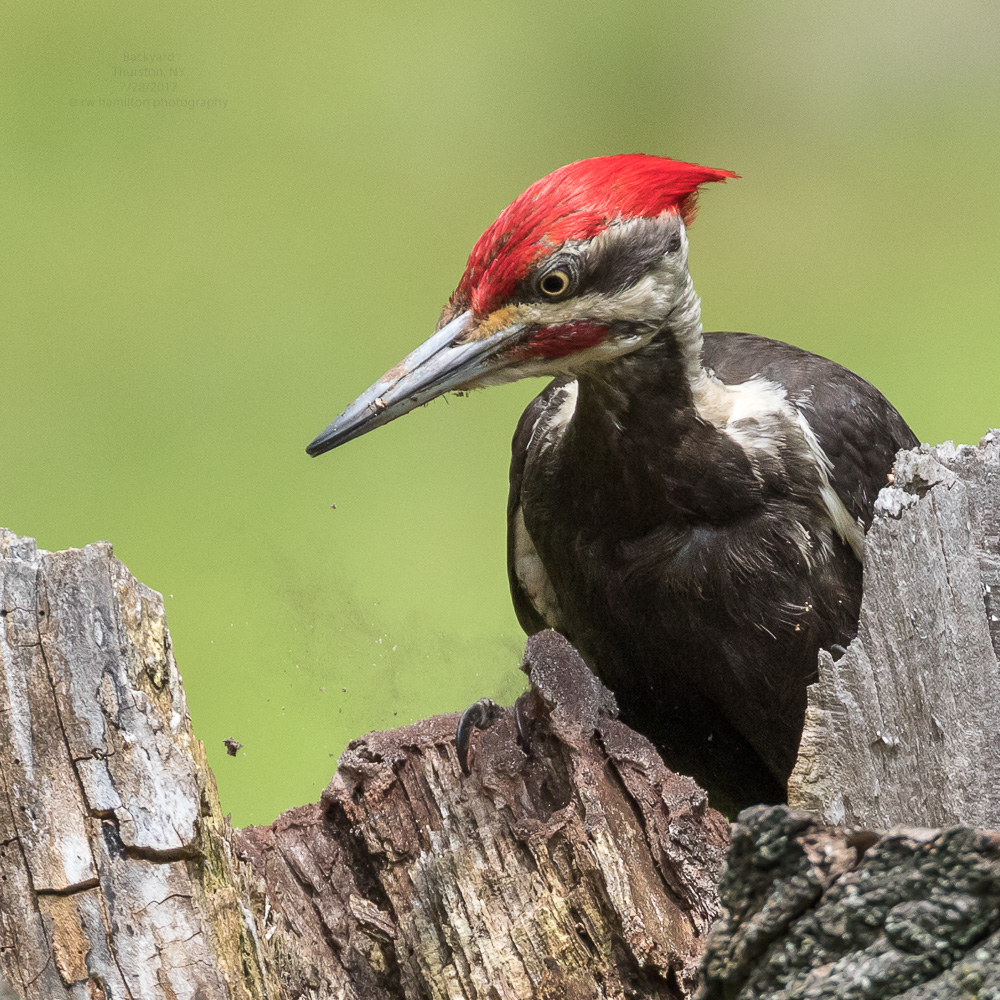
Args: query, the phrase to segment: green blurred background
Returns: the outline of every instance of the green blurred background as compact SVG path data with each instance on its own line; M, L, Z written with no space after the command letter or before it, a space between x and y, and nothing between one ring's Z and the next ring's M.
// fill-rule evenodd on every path
M766 333L833 357L880 385L925 440L974 440L999 419L996 318L1000 310L1000 9L995 2L564 3L343 5L321 0L275 4L56 3L4 6L2 21L0 369L0 523L53 549L109 538L134 574L163 593L197 733L206 740L225 806L237 823L267 822L284 808L317 798L349 738L492 696L509 702L520 689L521 636L509 604L503 559L508 442L520 410L541 384L523 383L428 407L317 462L302 449L359 391L429 334L477 235L524 186L565 161L607 152L648 151L737 170L744 178L706 192L692 238L692 267L708 326ZM130 92L137 66L176 68L172 92ZM172 62L126 62L126 52L174 57ZM154 108L125 99L205 102ZM228 735L246 744L238 758L224 755Z

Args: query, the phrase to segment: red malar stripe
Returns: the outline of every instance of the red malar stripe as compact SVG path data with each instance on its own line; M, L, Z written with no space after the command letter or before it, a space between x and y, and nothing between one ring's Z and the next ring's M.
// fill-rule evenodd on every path
M582 321L558 326L542 327L530 342L533 355L548 358L562 357L593 346L603 341L608 332L608 327Z

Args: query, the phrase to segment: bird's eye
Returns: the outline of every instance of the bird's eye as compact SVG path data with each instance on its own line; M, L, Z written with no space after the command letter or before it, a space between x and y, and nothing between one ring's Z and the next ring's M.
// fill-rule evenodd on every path
M539 289L544 296L554 299L558 298L566 293L569 288L571 283L569 274L563 270L554 270L545 274L539 281Z

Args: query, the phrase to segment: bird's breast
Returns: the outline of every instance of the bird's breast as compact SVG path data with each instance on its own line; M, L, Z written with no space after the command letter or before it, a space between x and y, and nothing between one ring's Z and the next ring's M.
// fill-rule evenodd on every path
M533 442L511 527L516 579L543 622L577 636L599 622L606 633L642 621L648 636L699 631L712 640L703 623L774 636L806 627L815 619L817 605L836 604L845 576L845 559L855 558L839 538L817 489L762 489L754 468L745 460L738 476L731 441L713 454L710 443L681 452L686 460L658 467L648 454L628 455L628 441L620 444L620 465L598 450L575 447L562 426L553 435L551 423Z

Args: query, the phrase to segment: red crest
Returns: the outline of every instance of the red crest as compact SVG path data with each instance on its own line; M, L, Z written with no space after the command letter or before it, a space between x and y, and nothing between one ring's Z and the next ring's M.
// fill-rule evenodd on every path
M506 208L475 244L456 294L467 302L477 316L488 314L505 300L541 256L568 241L592 238L615 219L652 218L667 212L679 213L686 225L694 220L698 187L705 183L739 177L736 173L644 154L625 154L584 159L561 167L530 186Z

